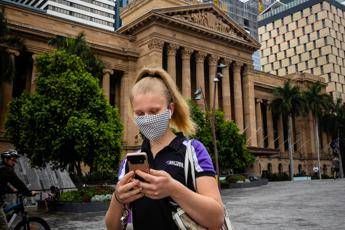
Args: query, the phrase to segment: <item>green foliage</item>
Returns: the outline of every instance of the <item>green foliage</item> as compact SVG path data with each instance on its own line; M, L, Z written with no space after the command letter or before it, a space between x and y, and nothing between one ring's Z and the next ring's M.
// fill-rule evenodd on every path
M247 150L246 145L246 140L244 135L239 134L239 130L234 122L226 121L222 112L218 111L215 113L216 119L216 130L217 144L219 156L219 165L221 170L232 169L236 172L240 172L244 170L247 166L254 162L254 156ZM211 126L209 120L206 115L194 102L189 102L190 105L192 118L196 123L198 127L197 133L193 138L199 139L205 146L212 157L214 163L215 161L214 159L213 148Z
M49 41L48 44L53 46L57 48L59 50L65 50L67 53L76 55L80 57L82 59L86 66L86 70L90 73L95 77L99 79L101 79L103 75L103 72L104 66L103 62L96 57L87 43L85 38L85 34L84 33L80 33L76 38L65 37L59 35Z
M66 202L90 202L92 197L94 197L96 195L101 195L112 194L114 189L111 187L98 186L96 187L85 187L81 188L76 191L67 191L62 193L59 201Z
M235 183L239 181L245 181L246 177L242 175L238 174L234 175L230 175L226 177L226 181L229 183Z
M305 111L310 111L314 116L319 117L323 115L325 113L329 111L332 105L332 99L330 95L325 93L321 93L323 85L319 82L314 82L316 83L311 84L306 91L304 91L302 95L304 99L305 103L304 108L305 106Z
M270 181L288 181L290 180L290 176L286 173L285 172L283 173L278 173L266 174L265 178L266 178Z
M117 109L111 107L105 99L99 86L98 80L86 71L85 66L80 58L63 51L56 51L49 54L43 54L37 58L38 75L36 92L31 95L24 94L13 101L10 106L6 128L6 134L20 152L26 154L34 166L43 167L49 162L55 167L75 171L80 175L80 163L85 162L90 166L92 171L115 173L121 150L122 131L123 127L120 120Z
M297 86L293 86L290 81L287 81L284 85L283 87L278 87L274 88L273 93L273 94L275 98L272 102L270 106L271 110L272 108L273 115L278 116L282 114L282 115L286 116L290 115L294 116L303 113L304 103L304 98L303 98L299 88Z

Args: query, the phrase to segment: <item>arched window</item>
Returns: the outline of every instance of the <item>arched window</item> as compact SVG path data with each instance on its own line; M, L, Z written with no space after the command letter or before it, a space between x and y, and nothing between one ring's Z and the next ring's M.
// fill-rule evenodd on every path
M323 174L326 175L327 175L327 165L325 163L323 166Z
M272 174L272 164L270 163L268 163L267 168L268 174Z
M303 172L302 166L300 163L298 166L298 174L301 175L302 175L302 170Z
M279 174L282 174L283 172L283 165L280 163L279 162L278 169Z

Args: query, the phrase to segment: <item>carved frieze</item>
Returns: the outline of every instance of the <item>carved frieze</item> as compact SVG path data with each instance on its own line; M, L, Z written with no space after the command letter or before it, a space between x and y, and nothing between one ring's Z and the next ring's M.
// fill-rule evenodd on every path
M150 50L153 49L163 49L164 41L154 38L155 39L153 39L148 42L148 47Z
M200 12L196 12L183 15L176 15L173 17L180 19L199 25L207 28L224 34L229 35L238 39L244 40L246 39L242 36L241 36L229 25L224 22L221 17L211 13L212 12L208 12L198 11Z

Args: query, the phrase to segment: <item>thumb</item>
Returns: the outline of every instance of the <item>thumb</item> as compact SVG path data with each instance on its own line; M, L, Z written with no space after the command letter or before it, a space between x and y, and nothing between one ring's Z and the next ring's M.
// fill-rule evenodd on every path
M158 170L150 169L150 174L156 176L165 176L166 174L166 172L162 170Z

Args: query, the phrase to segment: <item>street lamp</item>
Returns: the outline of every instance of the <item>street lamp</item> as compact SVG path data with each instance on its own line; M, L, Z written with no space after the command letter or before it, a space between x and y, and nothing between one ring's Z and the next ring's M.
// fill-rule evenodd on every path
M216 165L217 183L220 188L219 178L220 176L219 159L218 154L217 143L215 125L216 121L215 116L215 110L216 98L217 94L216 92L218 83L223 76L222 72L218 72L219 69L220 71L227 66L222 63L221 63L217 66L217 70L214 80L213 78L214 85L212 110L210 114L211 116L210 121L212 136L212 140L214 151L215 161ZM198 88L194 93L195 97L194 98L195 100L199 100L203 99L204 100L205 110L208 115L209 113L207 105L207 104L205 100L205 96L203 92L202 88Z

